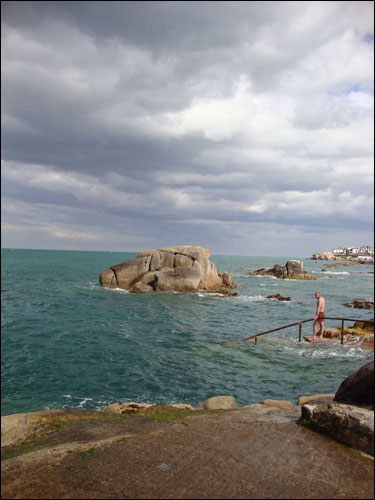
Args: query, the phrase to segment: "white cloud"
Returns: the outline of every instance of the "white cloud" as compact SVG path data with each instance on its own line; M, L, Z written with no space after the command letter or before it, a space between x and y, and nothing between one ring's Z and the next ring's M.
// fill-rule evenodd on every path
M145 4L95 2L89 5L60 2L45 4L29 2L22 11L19 3L5 2L2 30L3 96L3 189L6 196L4 228L16 235L16 228L39 228L39 233L57 241L92 241L93 248L101 242L89 235L105 234L107 241L117 241L124 225L132 245L172 238L184 224L186 237L206 238L224 245L234 231L238 245L245 247L245 239L276 238L281 226L296 241L304 241L296 235L309 233L322 218L334 234L350 232L355 225L370 233L373 201L373 42L373 2L251 2L153 3L147 6L152 16L145 16ZM200 231L205 220L213 222ZM268 232L266 226L281 223ZM92 232L93 219L99 223Z
M89 206L97 205L99 203L105 206L118 207L127 207L142 203L141 197L134 194L119 190L110 185L106 185L98 179L84 174L78 173L59 171L50 167L39 165L22 164L14 162L8 162L4 161L2 165L2 173L5 185L6 186L7 181L13 181L25 188L31 188L69 195L73 195L78 201Z

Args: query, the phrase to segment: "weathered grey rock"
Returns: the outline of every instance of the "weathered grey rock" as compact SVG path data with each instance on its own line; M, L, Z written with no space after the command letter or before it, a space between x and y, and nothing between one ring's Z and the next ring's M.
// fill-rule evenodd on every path
M281 301L291 301L291 299L290 297L286 297L282 296L279 294L272 294L274 295L267 296L267 298L274 299Z
M198 269L193 267L177 267L172 269L163 269L155 273L157 277L156 286L156 290L163 291L168 291L191 292L195 291L198 289L201 279L201 275Z
M315 430L328 434L337 440L371 455L374 455L374 412L366 408L338 403L318 404L320 405L306 404L302 405L302 414L299 422L310 427Z
M150 266L151 256L137 256L137 257L118 265L112 266L111 268L103 270L100 274L99 280L102 285L108 288L120 288L128 290L129 288L137 277L142 275L148 271Z
M151 293L154 291L153 287L145 283L141 282L137 282L134 286L131 287L130 291L133 293Z
M208 399L196 407L199 409L218 410L220 409L227 410L232 409L236 409L238 406L236 401L233 396L215 396Z
M374 308L374 302L364 298L353 298L351 302L344 304L348 307L362 309L366 309L373 310Z
M286 266L287 274L290 275L300 274L304 272L303 269L303 262L295 260L289 260L288 262L287 260Z
M191 246L165 247L157 250L149 250L142 253L130 260L101 271L99 280L102 285L109 288L122 288L135 293L148 293L152 291L168 291L191 292L199 290L213 290L228 291L236 286L231 273L225 272L218 273L215 264L209 260L210 251L201 247Z
M337 402L352 404L362 406L368 406L374 409L374 361L371 361L349 376L340 384L335 396L334 401Z
M222 272L218 272L219 277L222 279L222 285L229 288L236 288L238 285L234 282L232 273L226 272L228 271L224 271Z
M273 268L269 269L261 268L246 274L249 275L264 275L273 276L280 279L287 279L310 280L316 280L317 278L309 275L306 271L303 271L303 262L298 261L294 260L290 260L283 266L278 265L280 264L275 264Z

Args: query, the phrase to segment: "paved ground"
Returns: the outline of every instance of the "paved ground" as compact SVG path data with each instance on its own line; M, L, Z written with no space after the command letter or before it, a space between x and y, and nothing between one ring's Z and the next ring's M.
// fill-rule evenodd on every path
M57 433L56 445L2 461L2 498L46 498L57 499L70 498L165 499L169 498L204 499L236 498L242 499L367 498L374 498L373 458L295 423L300 414L300 407L290 410L279 410L258 404L236 410L217 412L206 412L171 421L155 420L144 415L120 420L115 425L105 421L69 427Z

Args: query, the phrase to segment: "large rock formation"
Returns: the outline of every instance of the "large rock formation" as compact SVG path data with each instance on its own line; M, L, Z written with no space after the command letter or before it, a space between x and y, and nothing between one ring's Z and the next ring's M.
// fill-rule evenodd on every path
M299 422L308 426L315 430L327 433L336 439L348 445L359 449L374 456L374 362L371 361L345 379L340 385L334 397L333 402L321 403L312 401L302 406L301 418Z
M177 246L145 251L133 259L111 267L102 271L99 278L100 283L107 288L121 288L134 293L147 293L155 291L165 291L194 292L198 290L216 290L229 295L231 290L237 286L233 280L231 272L218 272L214 263L209 260L210 250L195 246Z
M374 412L370 409L357 406L332 402L331 403L315 404L304 404L302 407L302 414L299 423L306 425L312 429L329 435L337 440L345 444L358 449L370 455L374 455Z
M371 361L352 374L343 381L335 395L334 402L351 404L369 407L374 409L374 361Z
M262 275L273 276L282 279L293 279L314 280L318 279L312 276L311 276L305 271L303 271L303 262L295 260L288 260L285 266L281 266L276 263L272 269L261 268L246 274L249 275Z

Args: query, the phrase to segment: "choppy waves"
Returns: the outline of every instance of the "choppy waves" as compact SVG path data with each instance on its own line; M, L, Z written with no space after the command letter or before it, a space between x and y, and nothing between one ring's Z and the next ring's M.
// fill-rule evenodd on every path
M278 280L274 277L246 276L237 271L241 264L250 268L271 267L276 261L270 258L233 257L227 256L213 258L219 270L232 271L239 285L238 296L226 297L206 293L186 294L177 293L133 294L121 289L105 289L98 284L98 271L117 263L109 252L48 252L21 251L5 252L2 272L2 414L18 413L58 407L97 409L117 401L139 401L153 404L182 403L197 404L214 395L233 394L241 405L257 402L267 397L294 401L302 395L334 392L345 377L373 358L373 353L360 345L314 345L298 341L298 326L260 337L256 346L253 341L241 341L251 335L312 317L315 311L314 291L320 288L326 300L327 312L334 317L345 317L349 310L343 305L356 297L373 297L373 278L343 273L330 279L323 275L321 281ZM350 315L359 319L369 319L371 311L351 310ZM266 297L276 293L291 297L291 301L280 301ZM314 262L304 262L308 273L316 271ZM303 336L311 332L311 324L304 324ZM119 260L128 260L125 253Z

